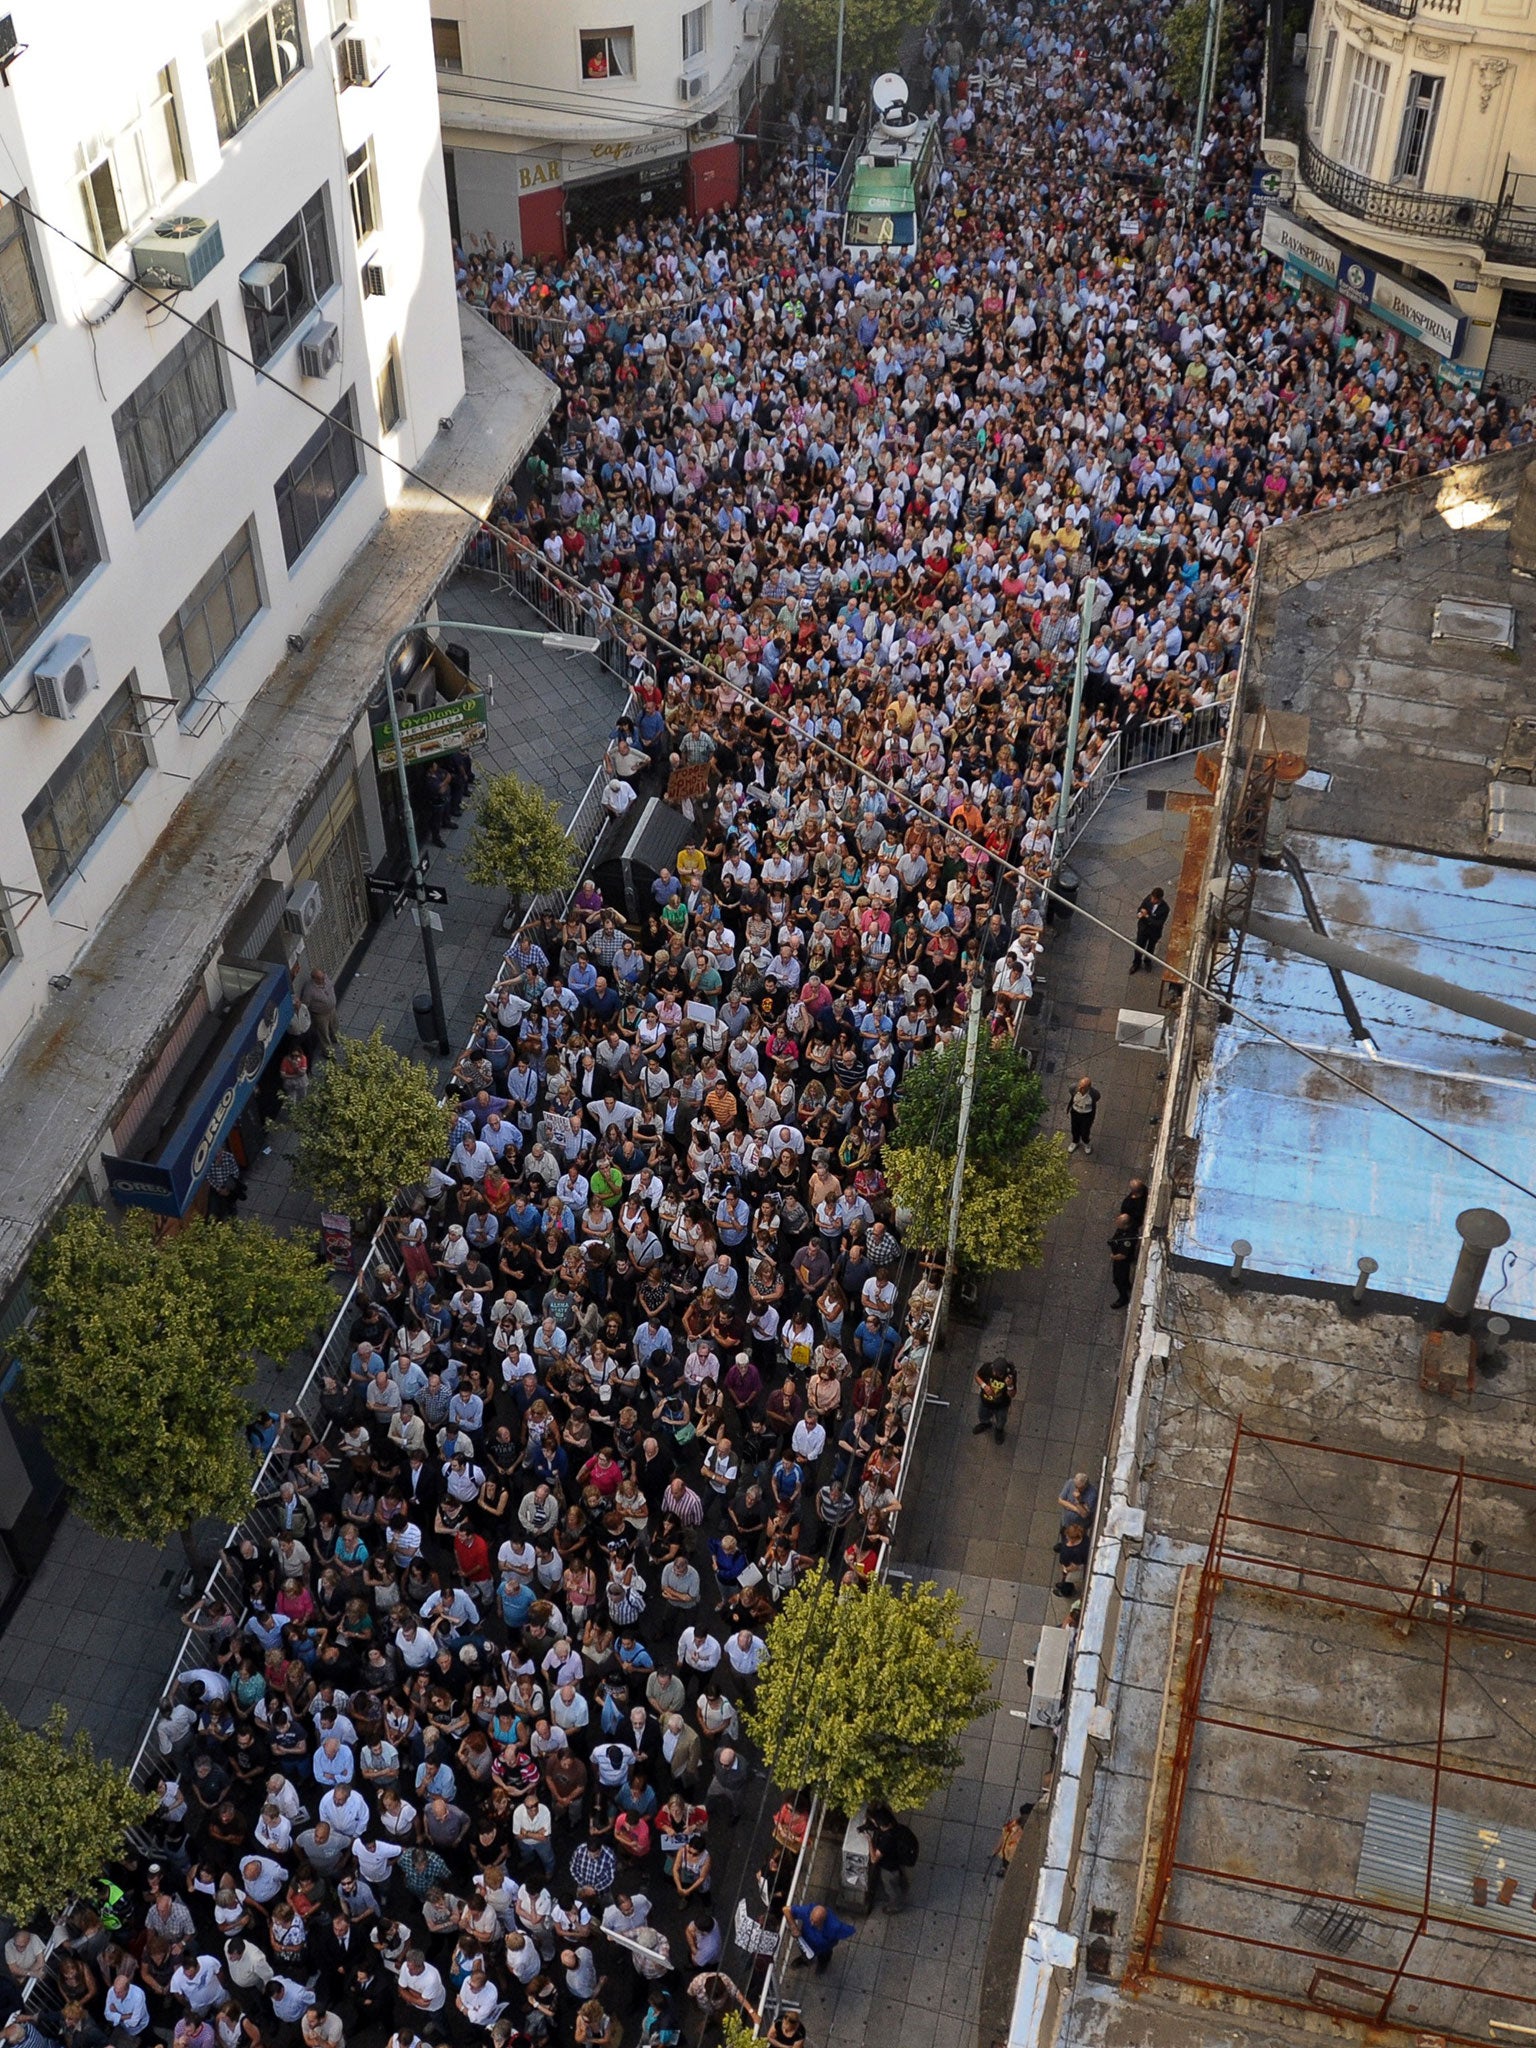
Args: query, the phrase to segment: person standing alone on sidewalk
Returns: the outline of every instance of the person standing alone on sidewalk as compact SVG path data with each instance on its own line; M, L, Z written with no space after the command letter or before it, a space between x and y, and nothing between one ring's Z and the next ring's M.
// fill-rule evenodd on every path
M1129 1305L1134 1265L1139 1241L1139 1234L1128 1215L1122 1211L1116 1218L1113 1232L1108 1242L1111 1264L1111 1277L1116 1290L1114 1308L1124 1308Z
M1131 974L1153 970L1155 953L1171 911L1162 887L1154 887L1137 907L1136 948L1130 969Z
M1075 1152L1080 1145L1085 1156L1091 1156L1091 1136L1101 1092L1092 1084L1090 1077L1085 1074L1079 1080L1070 1099L1069 1107L1070 1139L1069 1152Z
M996 1358L984 1363L977 1371L974 1381L978 1396L979 1418L972 1431L978 1434L990 1429L998 1443L1004 1440L1008 1410L1016 1391L1016 1373L1012 1362L1004 1358Z

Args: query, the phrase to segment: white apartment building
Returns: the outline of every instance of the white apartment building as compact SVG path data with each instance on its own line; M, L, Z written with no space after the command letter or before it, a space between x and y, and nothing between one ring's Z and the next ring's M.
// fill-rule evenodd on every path
M455 294L427 0L18 0L0 22L0 639L0 1101L0 1340L30 1251L61 1201L81 1187L181 1215L281 1038L292 975L310 963L341 970L370 922L367 874L393 850L367 719L388 640L420 617L549 413L554 389Z
M650 212L704 213L735 201L759 120L762 94L778 78L777 0L576 0L552 9L545 0L433 0L432 30L455 233L467 249L559 258L572 238Z
M1536 371L1536 9L1530 0L1314 0L1310 10L1272 0L1263 153L1284 181L1283 195L1302 232L1275 221L1270 244L1310 281L1335 285L1344 298L1440 359L1446 381L1477 386L1491 369L1528 381Z

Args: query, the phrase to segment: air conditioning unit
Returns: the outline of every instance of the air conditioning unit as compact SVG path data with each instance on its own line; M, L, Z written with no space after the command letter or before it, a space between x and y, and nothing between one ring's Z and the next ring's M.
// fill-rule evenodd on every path
M371 87L381 79L387 68L378 44L359 36L351 35L343 38L337 45L337 63L340 80L344 88L352 85Z
M223 258L224 251L219 223L192 216L176 216L159 221L131 246L136 279L157 289L190 290L208 276Z
M691 102L704 96L708 83L707 76L701 74L693 76L680 76L678 80L678 97L681 102Z
M386 295L387 285L385 266L381 261L371 261L363 265L361 273L363 294L365 298L372 297L382 297Z
M774 85L778 81L781 58L781 48L777 43L764 46L759 59L759 81L762 86L767 87Z
M276 262L259 260L244 268L240 275L241 286L253 301L268 313L277 313L285 302L288 289L286 266Z
M299 346L299 358L301 373L307 379L324 379L336 365L340 355L340 339L338 330L334 323L321 320L316 322L302 339Z
M318 883L312 880L305 880L294 885L288 895L283 915L285 929L299 936L308 935L320 917L323 907L323 897Z
M774 0L747 0L743 17L743 33L745 38L751 40L761 39L767 32L774 14Z
M93 650L88 639L80 635L66 635L55 644L33 670L38 709L46 716L57 719L78 718L83 701L99 687L99 677Z

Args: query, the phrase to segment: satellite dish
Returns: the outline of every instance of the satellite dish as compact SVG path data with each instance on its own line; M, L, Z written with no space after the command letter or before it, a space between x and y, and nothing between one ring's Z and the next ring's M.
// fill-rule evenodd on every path
M910 97L906 82L898 73L888 72L877 76L871 88L872 103L878 115L884 115L894 108L905 108Z

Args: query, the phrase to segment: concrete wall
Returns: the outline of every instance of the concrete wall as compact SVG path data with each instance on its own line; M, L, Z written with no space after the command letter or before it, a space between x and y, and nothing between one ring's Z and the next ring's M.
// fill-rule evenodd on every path
M323 413L351 389L362 434L380 439L376 379L392 346L398 351L405 415L384 446L414 465L464 391L426 5L356 0L356 29L371 41L380 73L374 86L340 86L331 0L300 0L303 68L224 146L217 132L202 40L216 13L206 0L147 0L131 9L88 0L75 7L32 9L0 106L0 161L47 223L29 233L51 320L26 348L0 366L0 533L5 531L72 458L83 456L103 562L0 681L6 703L24 708L0 727L7 801L0 822L0 880L14 893L9 923L16 956L0 977L0 1060L48 999L48 977L69 971L193 784L205 773L256 692L400 490L400 470L368 454L359 480L290 571L285 562L272 486L321 420L279 384L290 384ZM121 280L132 268L131 235L98 260L90 251L80 188L80 145L116 127L122 103L168 65L173 74L186 177L155 211L218 221L225 255L199 286L175 298L175 312L196 320L215 307L224 339L243 355L249 348L240 273L316 191L326 190L336 282L318 310L341 334L341 361L326 379L302 379L297 356L306 318L259 376L239 361L223 359L229 410L167 485L134 519L111 415L185 334L184 322ZM33 899L38 875L21 812L130 672L146 699L170 695L158 636L220 549L254 517L264 606L203 693L221 705L182 720L169 705L150 707L152 767L51 905ZM31 666L66 632L90 639L102 685L75 720L53 720L32 708ZM353 230L345 156L371 137L376 162L381 228L360 249ZM362 261L385 265L385 295L363 298Z

